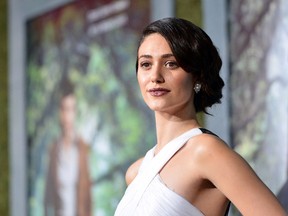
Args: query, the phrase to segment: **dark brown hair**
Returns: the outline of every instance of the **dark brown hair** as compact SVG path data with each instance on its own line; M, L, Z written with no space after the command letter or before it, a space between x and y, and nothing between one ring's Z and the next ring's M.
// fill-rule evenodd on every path
M141 40L138 47L139 48L145 38L149 35L155 33L161 34L167 41L179 65L187 72L193 74L194 83L190 84L200 83L202 87L199 93L195 94L194 101L196 112L203 112L207 113L206 109L216 103L221 103L222 93L222 88L224 87L224 83L219 74L222 65L222 61L217 50L209 36L199 27L192 23L186 20L178 18L165 18L149 24L143 31ZM138 69L138 59L136 62L136 72Z

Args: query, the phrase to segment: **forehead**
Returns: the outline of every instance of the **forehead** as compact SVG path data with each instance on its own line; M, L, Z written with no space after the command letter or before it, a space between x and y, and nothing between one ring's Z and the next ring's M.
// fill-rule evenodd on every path
M76 102L76 99L74 95L70 94L71 95L67 95L62 98L60 102L61 102L62 105L73 104Z
M154 33L147 36L146 36L139 48L138 52L138 56L145 55L157 56L158 55L168 54L172 53L171 49L168 43L165 38L161 35L157 33Z

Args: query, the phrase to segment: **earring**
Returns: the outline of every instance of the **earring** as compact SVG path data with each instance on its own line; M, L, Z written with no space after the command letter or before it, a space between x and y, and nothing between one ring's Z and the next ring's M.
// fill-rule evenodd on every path
M196 83L194 89L194 90L196 94L200 92L201 88L201 84L200 83Z

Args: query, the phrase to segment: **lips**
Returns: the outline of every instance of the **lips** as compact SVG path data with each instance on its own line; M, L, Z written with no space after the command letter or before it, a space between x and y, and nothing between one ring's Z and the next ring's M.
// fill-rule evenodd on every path
M170 92L170 90L163 88L152 88L154 89L150 89L147 91L151 94L150 95L157 97L165 95Z

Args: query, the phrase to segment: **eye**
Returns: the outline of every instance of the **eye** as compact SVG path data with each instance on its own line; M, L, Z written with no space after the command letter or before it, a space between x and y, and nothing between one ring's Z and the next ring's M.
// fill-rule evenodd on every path
M175 69L179 67L178 63L175 61L166 61L168 62L164 62L166 63L164 64L166 68L171 69Z
M142 69L149 70L147 69L151 68L151 63L147 61L142 61L144 62L140 62L139 65Z

